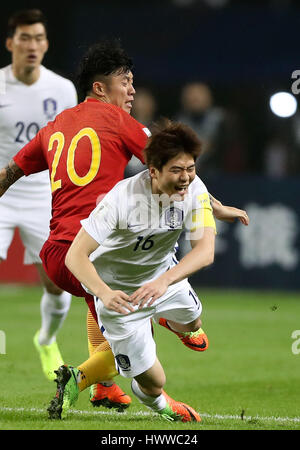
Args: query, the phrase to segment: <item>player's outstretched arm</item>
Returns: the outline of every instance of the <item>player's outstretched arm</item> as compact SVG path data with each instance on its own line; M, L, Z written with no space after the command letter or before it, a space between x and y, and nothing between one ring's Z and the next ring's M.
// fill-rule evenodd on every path
M213 210L213 214L215 218L222 221L226 221L231 223L235 221L235 219L239 219L242 224L247 226L249 223L249 218L246 212L246 211L233 207L223 205L220 201L216 199L210 194L209 193L210 197L211 205Z
M6 191L6 190L20 178L24 175L24 173L15 162L13 158L6 167L1 169L0 172L0 198Z

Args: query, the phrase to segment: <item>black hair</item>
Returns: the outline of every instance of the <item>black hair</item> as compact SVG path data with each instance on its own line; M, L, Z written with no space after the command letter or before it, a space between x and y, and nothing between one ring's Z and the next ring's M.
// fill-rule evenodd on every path
M181 153L185 153L191 155L195 162L202 150L202 144L196 132L190 126L177 122L173 122L165 118L151 127L152 136L148 141L144 150L144 155L147 166L152 166L161 171L164 165L168 163L168 161L177 156Z
M107 77L113 74L119 74L126 73L133 70L133 64L132 60L121 46L119 39L114 39L112 40L105 40L95 44L90 47L82 59L79 68L77 76L77 83L80 93L85 96L92 90L93 82L96 81L105 81Z
M43 23L46 33L47 31L47 22L45 17L42 11L38 9L25 9L16 12L10 17L8 21L7 32L7 37L13 37L15 33L17 27L21 25L31 25L37 23Z

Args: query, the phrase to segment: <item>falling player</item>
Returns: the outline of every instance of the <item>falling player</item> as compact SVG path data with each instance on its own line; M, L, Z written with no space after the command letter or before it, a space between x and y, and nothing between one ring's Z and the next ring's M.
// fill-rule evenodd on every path
M162 318L167 319L169 324L180 332L186 334L195 332L201 328L201 303L187 279L190 275L212 263L214 258L215 223L207 189L195 172L195 162L201 151L201 143L196 133L188 126L177 123L168 122L159 127L146 145L145 158L148 169L135 176L119 182L106 196L86 219L81 221L82 227L73 242L66 256L66 266L94 297L99 324L111 346L119 373L125 377L133 378L132 391L144 405L168 420L179 420L183 422L201 421L199 414L190 406L172 399L162 390L166 380L163 369L156 355L155 343L151 331L150 318L158 322ZM76 401L79 393L79 385L86 376L82 370L64 365L57 370L57 392L48 409L50 418L61 418ZM174 261L174 247L184 227L188 231L192 250L179 262Z

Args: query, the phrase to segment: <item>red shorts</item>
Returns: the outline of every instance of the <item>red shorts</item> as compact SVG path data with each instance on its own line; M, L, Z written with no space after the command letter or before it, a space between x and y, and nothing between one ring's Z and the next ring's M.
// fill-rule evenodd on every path
M93 316L97 323L97 317L95 309L93 296L87 293L83 288L81 284L65 265L65 258L71 244L69 241L46 241L42 248L40 255L45 270L48 276L57 286L73 295L77 297L84 297Z

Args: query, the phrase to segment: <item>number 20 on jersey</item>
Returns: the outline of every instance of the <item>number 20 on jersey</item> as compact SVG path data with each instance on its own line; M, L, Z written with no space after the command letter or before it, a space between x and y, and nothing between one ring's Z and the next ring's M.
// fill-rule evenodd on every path
M67 173L69 178L73 184L81 187L90 183L96 176L99 170L101 159L101 146L99 138L95 130L92 128L87 127L82 129L73 137L67 152ZM51 173L51 188L53 192L62 187L62 179L55 179L57 170L65 143L65 135L61 132L55 132L49 139L48 151L52 151L55 143L57 144L52 164ZM78 143L83 137L88 137L91 144L92 154L90 167L85 176L79 176L75 168L75 155Z

